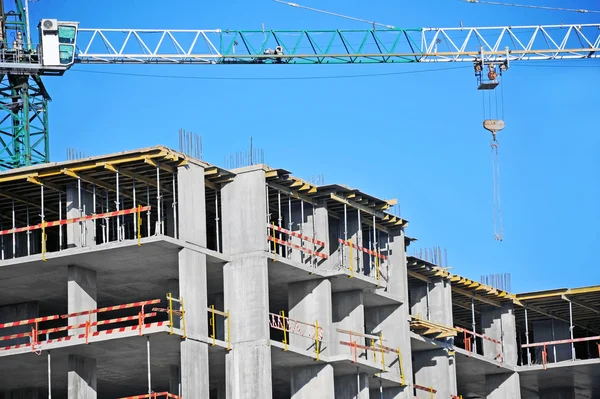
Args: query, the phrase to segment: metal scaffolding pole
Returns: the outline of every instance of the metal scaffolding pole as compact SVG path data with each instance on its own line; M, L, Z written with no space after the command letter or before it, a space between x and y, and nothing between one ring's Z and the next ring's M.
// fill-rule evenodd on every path
M151 366L150 345L150 338L151 337L147 336L147 367L148 387L148 394L152 394L151 373Z
M12 252L13 258L16 258L16 233L13 232L12 237ZM12 228L15 229L16 227L15 207L15 203L13 198L12 203Z
M363 247L362 225L361 214L361 213L360 209L357 209L357 214L358 216L357 221L358 225L357 236L357 246ZM362 251L357 250L356 252L357 256L356 261L356 270L358 273L361 269L359 265L361 265L361 261L363 257ZM364 268L364 260L362 263L362 267Z
M525 325L526 343L528 345L530 343L529 338L528 313L528 310L526 305L524 308L525 321ZM531 365L531 348L527 346L527 365Z
M575 351L573 339L574 339L574 330L573 321L572 302L567 297L567 300L569 304L569 313L570 319L569 317L570 326L569 326L571 342L571 348L572 360L574 361L576 356L575 355Z
M41 223L45 223L45 213L44 194L44 184L40 185L41 207L41 214L40 212ZM42 230L41 243L41 247L40 249L43 255L46 251L46 244L45 229Z
M78 205L79 217L83 217L82 201L81 188L81 179L82 178L78 177ZM84 231L84 226L82 221L79 222L80 230L80 246L83 247L84 245L84 236L83 229Z
M471 303L472 323L472 329L473 333L476 333L476 327L475 306L475 298L471 296ZM473 352L477 354L477 338L475 335L473 338Z
M156 235L159 235L163 233L162 228L162 201L160 185L160 168L157 162L156 172L157 184L157 221L158 225L156 231Z
M93 212L91 213L95 214L97 212L96 193L96 186L97 185L93 184ZM93 234L93 243L97 245L97 238L96 240L97 230L97 219L94 219L93 223L94 227Z
M304 216L305 218L304 209L304 200L301 200L301 217L300 230L300 234L303 235L304 231ZM305 262L305 253L303 252L301 252L301 258L303 265ZM301 245L303 248L304 244L304 239L301 239Z
M315 223L316 211L314 203L312 205L312 240L312 246L311 263L311 267L317 267L318 260L314 255L316 252L316 243L315 245L316 237L316 227Z
M282 229L282 220L281 201L281 193L278 189L277 191L278 197L278 227ZM281 245L280 246L279 245L280 251L279 255L283 257L283 246ZM282 240L282 234L280 230L278 235L280 243Z
M219 214L219 206L218 195L218 191L219 190L215 189L215 215L216 235L216 246L217 252L220 252L220 234L219 219L220 221ZM268 205L268 200L267 202L267 207ZM268 192L268 187L267 190Z
M344 238L345 242L348 242L348 235L347 216L347 206L344 202ZM343 244L342 249L342 265L346 264L345 263L344 260L345 260L346 254L344 250L345 246Z
M104 218L105 226L105 241L103 242L108 243L110 240L110 220L108 217ZM109 212L109 192L110 191L106 190L106 212Z
M289 217L288 226L289 231L293 231L292 213L291 200L291 196L288 192L288 219ZM292 235L288 235L288 241L291 245L292 238ZM288 252L288 258L292 259L291 258L291 246Z
M51 355L49 350L47 353L47 358L48 384L48 399L51 399L52 395L52 388L51 369Z
M116 203L115 201L116 207L116 211L120 211L120 201L119 172L119 168L117 168L116 173ZM117 225L117 241L121 241L123 237L121 235L121 220L119 216L116 217Z
M173 230L174 238L178 239L178 229L177 208L177 194L176 179L176 175L177 174L173 173L173 201L172 205L173 211L173 216L174 220L173 223Z
M29 231L26 232L27 253L28 256L31 255L31 249L30 238L31 232ZM27 204L26 207L26 225L29 226L30 226L29 206L29 204Z
M59 251L61 251L63 246L63 224L59 225ZM62 220L62 194L63 193L59 192L59 220Z
M150 208L147 212L147 237L150 237L151 233L151 225L150 227L151 221L151 213ZM147 186L147 204L150 205L150 189L148 183Z
M137 207L136 192L136 183L135 178L133 178L132 185L133 205L134 208ZM137 224L138 226L137 220L140 214L136 213L134 215L133 229L134 233L134 238L137 237Z

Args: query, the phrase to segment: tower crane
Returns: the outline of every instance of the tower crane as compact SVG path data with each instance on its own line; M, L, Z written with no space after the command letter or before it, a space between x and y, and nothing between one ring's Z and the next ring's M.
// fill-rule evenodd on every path
M97 29L80 27L78 22L42 19L37 26L36 43L31 33L26 0L0 0L0 169L9 169L49 162L49 131L48 104L50 97L41 78L47 76L61 76L75 64L168 64L237 65L258 64L262 65L321 64L392 64L468 62L473 64L480 89L493 88L497 83L496 69L507 70L512 62L539 60L578 60L600 57L600 24L470 27L430 28L398 28L339 30L302 30L294 31L209 29L187 30L165 29Z

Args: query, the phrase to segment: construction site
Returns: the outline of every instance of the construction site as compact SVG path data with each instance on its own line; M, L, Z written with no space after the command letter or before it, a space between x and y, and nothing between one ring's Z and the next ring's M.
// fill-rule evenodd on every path
M133 151L17 169L0 173L1 254L0 273L0 387L5 398L235 398L595 398L600 396L599 315L600 287L517 294L506 292L459 275L406 252L412 240L406 233L407 221L386 211L395 204L341 184L315 186L286 171L262 164L226 170L161 146Z
M270 164L250 150L249 160L231 159L224 167L203 160L197 140L181 132L179 150L161 144L92 156L68 152L68 160L50 161L48 95L41 76L62 76L75 64L151 64L248 65L462 62L473 65L478 90L485 92L483 128L492 135L495 242L504 240L500 206L497 134L506 127L495 89L513 62L600 58L600 24L477 27L404 29L280 1L275 2L370 24L373 30L272 31L198 30L93 29L54 19L41 19L33 44L28 0L0 1L1 84L0 99L0 399L417 399L600 399L600 285L516 293L500 278L481 279L460 275L461 262L449 265L441 250L418 251L407 220L398 212L402 200L385 198L354 185L352 178L330 184L302 179L283 164ZM181 34L191 35L193 41L184 44ZM161 38L152 45L148 34Z

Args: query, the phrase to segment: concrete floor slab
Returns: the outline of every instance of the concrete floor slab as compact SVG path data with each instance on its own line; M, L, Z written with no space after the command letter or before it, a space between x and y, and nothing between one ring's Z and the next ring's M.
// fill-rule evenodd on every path
M92 342L88 345L58 346L49 351L42 351L39 355L31 352L31 349L19 355L0 357L0 386L2 390L9 390L30 387L37 387L46 393L48 389L48 352L51 357L52 394L56 397L67 397L68 356L72 354L97 359L98 399L112 399L123 396L147 393L148 389L147 366L147 339L150 339L152 389L158 392L168 390L169 382L169 366L179 364L179 348L181 337L176 335L170 335L163 329L148 330L145 336L132 335Z
M138 246L136 241L115 242L87 248L73 248L54 253L49 253L46 262L42 261L38 255L0 261L0 306L22 302L36 301L40 303L40 313L44 315L67 313L67 265L75 265L97 271L98 307L164 297L170 279L178 279L178 253L180 249L191 245L165 236L142 239L142 246ZM192 245L193 249L207 254L207 269L221 269L226 258L213 251Z
M576 398L600 398L600 359L592 359L588 360L568 361L563 362L548 364L546 371L542 365L518 367L520 378L523 399L537 399L537 393L540 388L546 389L559 388L573 388L578 396Z

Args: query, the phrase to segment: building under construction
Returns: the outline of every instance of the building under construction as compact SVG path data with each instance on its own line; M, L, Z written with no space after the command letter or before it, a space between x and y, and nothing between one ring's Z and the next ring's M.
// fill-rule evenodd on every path
M197 399L436 398L528 398L553 399L600 398L600 286L520 294L513 294L449 272L444 266L406 253L413 239L406 236L408 222L391 211L396 201L381 199L343 185L315 185L298 178L289 171L260 164L226 170L164 147L154 148L15 169L0 174L0 399L64 399L171 398Z

